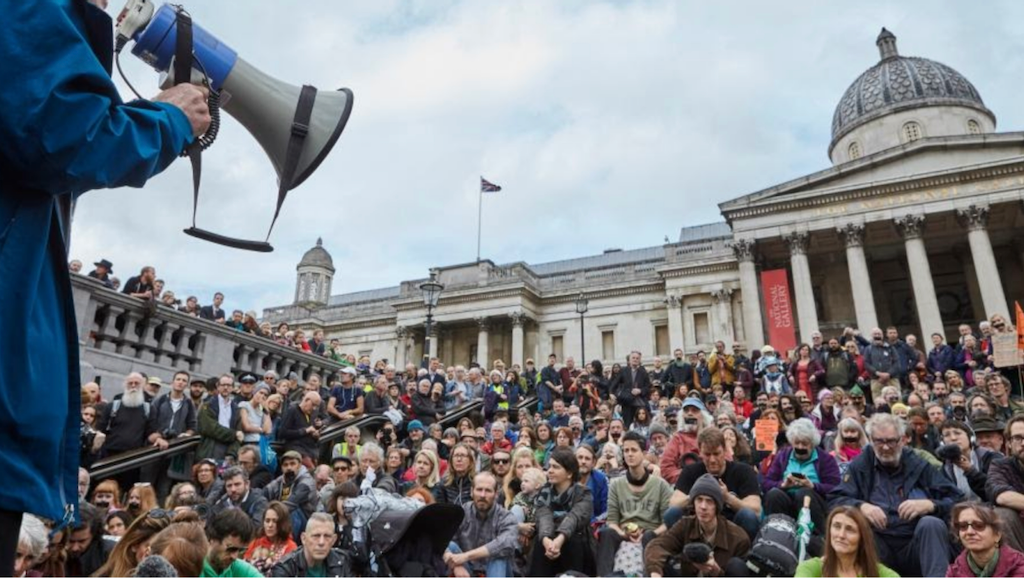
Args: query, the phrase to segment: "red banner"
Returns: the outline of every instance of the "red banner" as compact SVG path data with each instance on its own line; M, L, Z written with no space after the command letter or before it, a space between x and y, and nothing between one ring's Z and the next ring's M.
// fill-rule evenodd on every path
M769 342L778 353L783 354L795 348L797 344L796 339L790 288L786 269L767 270L761 273L761 280L767 319Z

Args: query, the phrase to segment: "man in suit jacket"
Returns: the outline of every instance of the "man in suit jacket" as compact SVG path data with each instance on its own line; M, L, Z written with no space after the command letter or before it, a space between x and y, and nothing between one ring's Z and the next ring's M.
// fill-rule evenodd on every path
M207 306L203 306L200 310L200 318L216 322L216 323L225 324L225 313L221 306L224 300L224 295L218 291L214 296L213 305Z
M627 367L623 368L618 375L616 382L612 384L612 390L622 408L622 416L625 427L628 429L632 423L637 408L647 405L652 384L646 369L640 365L641 355L639 351L634 351L629 354Z

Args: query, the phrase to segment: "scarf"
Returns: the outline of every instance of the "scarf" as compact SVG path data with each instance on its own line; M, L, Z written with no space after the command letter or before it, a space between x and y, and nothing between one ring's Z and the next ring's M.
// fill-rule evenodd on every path
M629 484L638 487L644 487L646 484L650 476L650 472L645 469L642 477L638 478L633 477L630 472L628 468L626 470L626 477Z
M862 453L862 449L848 446L843 446L840 451L840 452L844 459L841 461L851 461Z
M575 495L578 484L572 484L565 492L558 494L556 488L549 483L539 490L534 503L536 507L549 507L552 511L555 522L560 522L571 510L575 500Z
M1000 558L1000 550L997 548L993 556L985 566L984 568L978 566L969 552L967 554L967 561L970 569L975 576L981 578L986 578L994 576L994 573Z

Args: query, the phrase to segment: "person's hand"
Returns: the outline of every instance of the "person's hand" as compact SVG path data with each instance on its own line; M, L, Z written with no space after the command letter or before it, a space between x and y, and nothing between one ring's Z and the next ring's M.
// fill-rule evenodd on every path
M808 380L811 383L815 383L816 381L816 377L815 375L811 375Z
M791 487L795 484L794 479L791 475L787 475L783 480L781 484L780 483L780 488L787 489Z
M877 379L882 382L887 382L890 378L890 374L888 373L882 372L878 372L877 375Z
M317 429L316 427L311 425L307 427L304 431L308 434L312 435L312 434L316 433Z
M721 570L713 556L705 564L693 564L695 568L705 576L717 576L721 574Z
M634 388L631 390L631 394L634 396L636 396L640 395L641 391L639 388Z
M955 465L959 467L965 473L971 470L973 466L969 456L962 453L958 461Z
M244 436L243 432L239 431L235 431L235 436L238 442L242 442L244 440Z
M535 531L535 523L524 523L526 522L518 524L518 528L520 533L526 536L532 536Z
M456 578L471 578L471 576L467 569L463 566L458 566L453 569L453 576Z
M157 94L152 100L158 102L164 102L175 106L182 110L188 119L194 136L200 136L208 131L211 121L211 117L207 102L209 90L205 88L188 83L183 83L174 86Z
M446 552L445 557L445 561L449 569L455 569L458 567L463 567L468 561L468 556L464 553L456 553Z
M650 578L662 578L662 574L656 572L652 572L650 575Z
M907 500L901 503L898 508L898 513L901 520L912 520L931 513L935 510L935 505L931 500L923 499L917 499L913 500Z
M158 448L160 451L168 449L169 444L167 440L161 437L157 438L153 444L153 446Z
M866 502L861 504L860 509L871 524L873 526L878 529L884 529L887 525L887 518L885 512L878 506Z

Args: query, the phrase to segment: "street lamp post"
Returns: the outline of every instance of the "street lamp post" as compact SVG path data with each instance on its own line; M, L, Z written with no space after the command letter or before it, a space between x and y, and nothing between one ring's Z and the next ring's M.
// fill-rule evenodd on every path
M444 287L437 279L437 272L432 269L429 280L419 285L419 288L423 294L424 304L427 310L425 328L426 331L424 349L424 354L429 355L433 319L432 312L434 308L438 305L440 295Z
M586 361L584 345L584 316L588 310L588 301L584 294L581 292L575 300L576 311L580 316L580 328L581 352L580 367L586 367Z

